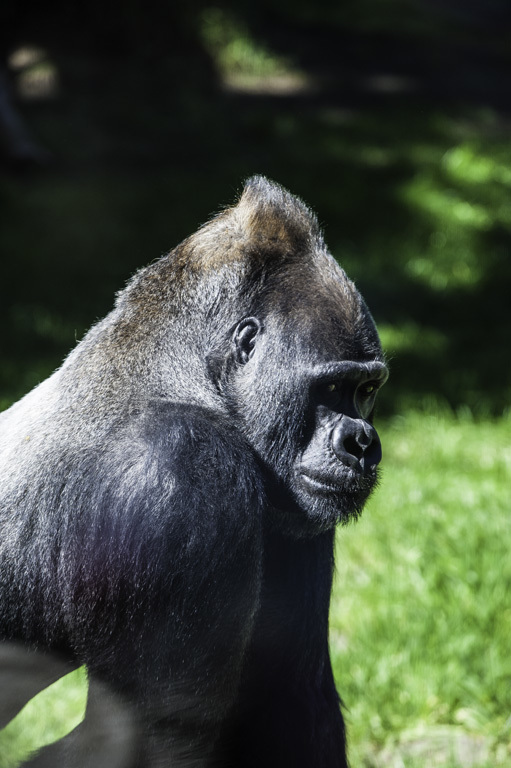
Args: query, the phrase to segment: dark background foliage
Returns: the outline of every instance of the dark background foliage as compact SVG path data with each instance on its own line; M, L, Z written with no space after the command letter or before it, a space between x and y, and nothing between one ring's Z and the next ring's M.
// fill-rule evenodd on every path
M114 293L137 268L164 253L237 194L246 176L263 172L303 197L317 212L332 251L360 287L378 321L391 363L392 383L381 403L384 414L412 404L442 401L454 408L501 414L508 406L511 389L509 342L511 194L510 117L511 12L507 0L359 0L308 2L294 0L151 2L8 2L0 8L1 111L4 115L0 183L0 406L6 406L50 373L88 326L111 308ZM14 133L4 126L13 108L18 122Z

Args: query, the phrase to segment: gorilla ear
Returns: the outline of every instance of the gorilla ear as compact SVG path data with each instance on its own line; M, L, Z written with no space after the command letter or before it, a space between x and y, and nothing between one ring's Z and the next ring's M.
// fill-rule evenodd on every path
M255 349L256 338L262 330L262 323L256 317L247 317L239 322L232 333L229 351L223 350L212 350L206 357L207 369L218 391L222 394L233 364L244 365L250 360Z
M242 365L246 364L249 360L254 352L256 339L262 328L260 321L254 317L246 317L237 325L232 338L232 343L234 350L234 355L236 362Z

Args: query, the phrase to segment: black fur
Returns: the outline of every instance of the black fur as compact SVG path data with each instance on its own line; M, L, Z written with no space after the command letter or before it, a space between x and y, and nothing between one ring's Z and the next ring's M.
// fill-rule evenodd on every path
M76 663L87 663L90 673L128 703L142 732L137 765L342 768L347 765L343 723L328 653L328 615L333 569L334 526L357 515L375 484L380 453L378 437L370 423L376 392L387 376L373 321L357 290L327 252L314 217L301 201L260 176L248 181L239 203L211 221L167 256L138 273L119 296L114 311L90 331L55 374L0 417L0 633L3 638L58 652Z

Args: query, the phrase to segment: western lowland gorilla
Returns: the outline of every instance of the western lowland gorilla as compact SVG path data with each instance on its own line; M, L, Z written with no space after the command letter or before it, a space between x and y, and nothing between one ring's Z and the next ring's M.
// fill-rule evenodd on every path
M55 373L0 416L0 628L3 639L22 642L32 649L48 649L83 665L135 711L142 735L136 765L339 768L347 765L343 722L328 651L328 616L333 570L335 525L357 517L376 482L381 446L372 422L376 393L388 377L377 333L366 303L326 249L315 217L303 202L261 176L247 182L238 204L219 214L166 256L137 273L121 293L111 314L92 328Z

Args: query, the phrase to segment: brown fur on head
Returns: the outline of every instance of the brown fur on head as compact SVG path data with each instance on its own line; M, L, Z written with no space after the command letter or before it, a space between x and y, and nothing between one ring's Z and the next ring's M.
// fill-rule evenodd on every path
M254 176L247 180L237 205L228 208L204 225L194 234L182 243L177 252L179 265L187 264L192 270L212 270L232 262L245 261L247 257L268 256L268 251L272 252L274 260L321 242L321 235L315 215L301 200L280 186L261 176Z
M320 236L317 220L312 211L298 197L291 195L288 191L260 176L254 176L247 181L237 206L231 210L236 222L240 225L246 239L253 245L264 244L271 244L283 251L289 251L309 244Z

